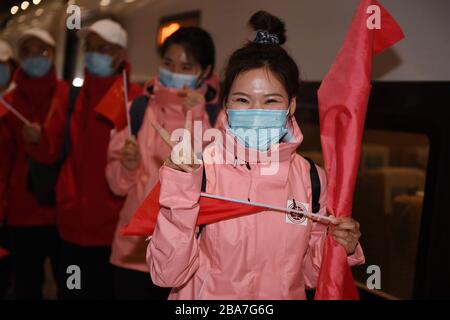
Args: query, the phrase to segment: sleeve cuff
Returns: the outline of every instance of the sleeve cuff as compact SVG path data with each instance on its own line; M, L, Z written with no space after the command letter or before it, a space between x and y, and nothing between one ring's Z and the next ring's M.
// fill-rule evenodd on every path
M363 251L361 246L359 242L355 250L355 252L351 255L347 257L348 263L350 267L364 264L365 263L365 259Z

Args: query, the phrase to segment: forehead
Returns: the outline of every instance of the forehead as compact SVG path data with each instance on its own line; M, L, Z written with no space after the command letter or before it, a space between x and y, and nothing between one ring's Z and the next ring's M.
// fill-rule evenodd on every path
M167 47L166 53L165 51L164 56L164 58L168 58L175 61L183 62L196 63L194 59L188 54L183 46L179 44L172 44Z
M86 39L86 43L90 45L115 45L107 41L94 32L90 32L87 36Z
M38 38L33 36L29 36L31 37L28 37L21 42L19 49L20 50L24 48L34 47L51 48L51 46L50 46Z
M232 93L235 91L246 91L249 93L261 91L267 92L276 93L287 95L286 90L281 82L278 78L270 69L266 68L259 68L242 72L237 76L233 82L230 93Z

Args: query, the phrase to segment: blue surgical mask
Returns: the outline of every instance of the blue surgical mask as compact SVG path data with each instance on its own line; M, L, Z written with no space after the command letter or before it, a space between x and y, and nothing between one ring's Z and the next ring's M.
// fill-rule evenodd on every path
M259 109L227 109L229 129L236 137L239 142L248 148L255 149L259 151L267 151L273 145L279 143L288 132L286 126L289 110Z
M11 77L11 73L10 69L8 65L3 63L0 63L0 87L4 87L7 86L9 82Z
M36 57L32 57L24 59L21 63L21 67L25 72L27 75L33 78L39 78L44 76L48 74L52 66L53 62L50 58L42 56L34 56Z
M194 75L174 73L167 70L163 68L159 68L159 79L162 84L167 87L172 88L178 89L182 89L184 85L192 89L195 89L197 84L198 75Z
M113 62L113 58L111 56L94 52L87 52L85 56L85 64L88 71L93 75L99 77L110 77L114 74L114 70L112 66Z

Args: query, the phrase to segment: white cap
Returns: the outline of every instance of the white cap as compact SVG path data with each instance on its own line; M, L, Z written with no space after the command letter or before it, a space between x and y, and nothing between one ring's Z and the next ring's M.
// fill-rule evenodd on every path
M5 41L0 39L0 62L4 62L14 57L12 49L10 45Z
M83 28L78 32L78 36L82 38L86 37L91 31L95 33L105 40L109 42L120 46L126 49L127 43L127 32L123 29L121 25L109 19L103 19L96 22L90 26Z
M43 29L37 28L31 28L22 33L18 40L17 45L20 46L23 42L25 40L29 38L34 37L39 39L45 43L53 47L55 47L56 43L54 39L50 34L49 32Z

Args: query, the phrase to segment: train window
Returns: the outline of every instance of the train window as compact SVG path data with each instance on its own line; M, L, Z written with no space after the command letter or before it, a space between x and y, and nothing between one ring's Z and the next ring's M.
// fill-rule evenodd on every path
M195 26L199 26L200 22L200 11L191 11L193 12L188 12L180 14L168 16L161 18L159 24L157 31L157 46L161 45L170 35L182 27Z
M429 142L428 137L422 134L366 129L364 134L361 158L354 200L353 215L361 224L362 237L361 241L366 258L366 265L352 269L359 288L367 290L366 282L369 276L366 272L368 266L375 265L379 267L381 272L381 289L370 292L385 298L398 299L412 299L414 287L416 262L423 204L425 183L429 149ZM310 124L306 124L301 126L306 139L299 150L300 154L310 157L319 165L323 165L322 156L320 149L319 126Z

